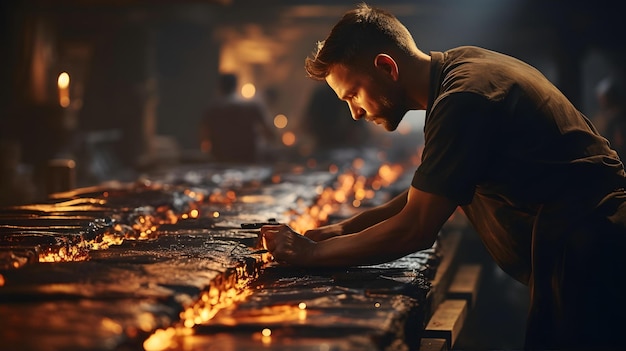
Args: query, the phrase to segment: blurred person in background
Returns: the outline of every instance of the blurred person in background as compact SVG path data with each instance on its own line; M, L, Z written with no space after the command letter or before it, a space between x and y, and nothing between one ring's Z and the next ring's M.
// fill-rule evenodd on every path
M215 161L223 163L255 163L262 160L262 152L261 147L263 143L271 143L275 141L275 134L268 121L268 113L261 102L254 100L241 98L237 92L238 80L236 74L226 73L220 75L218 79L218 98L212 101L204 113L200 128L201 147L202 151L207 152Z
M28 203L35 200L37 193L35 185L32 180L32 175L30 170L26 171L22 162L21 147L19 143L15 140L0 138L0 206L17 205Z
M626 173L617 154L591 123L541 72L516 58L482 48L468 46L426 53L418 48L406 27L391 13L362 4L344 15L318 47L314 56L306 59L305 67L311 78L326 82L349 107L355 120L365 119L393 132L409 110L426 110L423 155L409 189L385 204L362 212L351 218L308 231L301 235L285 225L264 226L261 230L264 244L278 262L300 266L332 266L339 267L375 264L391 261L433 245L443 225L460 205L495 262L506 272L529 288L530 302L526 329L525 348L541 350L573 349L590 350L623 349L621 334L626 328L626 301L623 297L623 277L626 269Z

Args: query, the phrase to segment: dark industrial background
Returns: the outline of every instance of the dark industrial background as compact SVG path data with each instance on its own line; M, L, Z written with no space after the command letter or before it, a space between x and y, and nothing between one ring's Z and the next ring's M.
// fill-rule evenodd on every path
M215 93L215 81L219 71L236 71L244 82L252 82L272 112L285 114L296 131L312 90L318 84L306 78L302 67L304 58L312 52L316 41L321 40L343 12L354 5L356 1L203 0L174 1L112 0L26 0L2 3L2 51L0 109L2 139L15 139L22 149L20 162L34 166L63 152L76 153L85 140L109 138L117 140L116 156L123 165L133 166L167 154L169 145L185 151L198 148L197 126L203 109ZM588 116L596 110L594 87L606 75L621 74L626 50L624 39L625 27L615 1L547 1L491 0L455 1L394 0L369 2L393 11L411 30L419 46L426 51L443 50L460 45L477 45L516 56L538 67ZM56 80L58 73L70 72L72 104L65 108L59 107Z

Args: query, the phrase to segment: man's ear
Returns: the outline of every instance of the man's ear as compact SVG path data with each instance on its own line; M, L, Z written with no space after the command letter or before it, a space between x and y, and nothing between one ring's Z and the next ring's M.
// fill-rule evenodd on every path
M374 62L375 67L381 70L385 73L389 75L394 81L398 80L399 73L398 66L396 62L392 57L387 54L380 53L375 57Z

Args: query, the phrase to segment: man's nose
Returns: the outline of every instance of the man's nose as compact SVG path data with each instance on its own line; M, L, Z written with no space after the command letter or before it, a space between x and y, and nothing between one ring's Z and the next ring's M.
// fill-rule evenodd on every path
M349 104L349 107L351 112L352 118L356 121L360 120L364 115L365 111L361 108L357 106L353 106L352 104Z

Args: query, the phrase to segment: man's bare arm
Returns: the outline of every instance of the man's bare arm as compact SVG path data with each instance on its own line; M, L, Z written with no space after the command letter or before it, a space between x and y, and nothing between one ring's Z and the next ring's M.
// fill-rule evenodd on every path
M408 192L407 201L402 210L387 219L356 233L333 237L323 241L315 242L290 230L287 226L274 226L262 228L262 233L266 237L267 247L277 260L297 265L310 266L346 266L375 264L390 261L411 253L428 248L432 246L442 226L457 207L456 203L444 197L438 195L427 193L411 187Z
M354 233L363 230L387 219L397 214L403 209L407 202L408 190L407 190L402 193L383 205L361 212L345 222L343 226L346 233Z
M350 218L337 223L310 230L303 234L314 241L321 241L335 236L359 232L365 229L385 220L398 213L405 206L407 199L408 190L407 190L386 203L377 207L363 211Z

